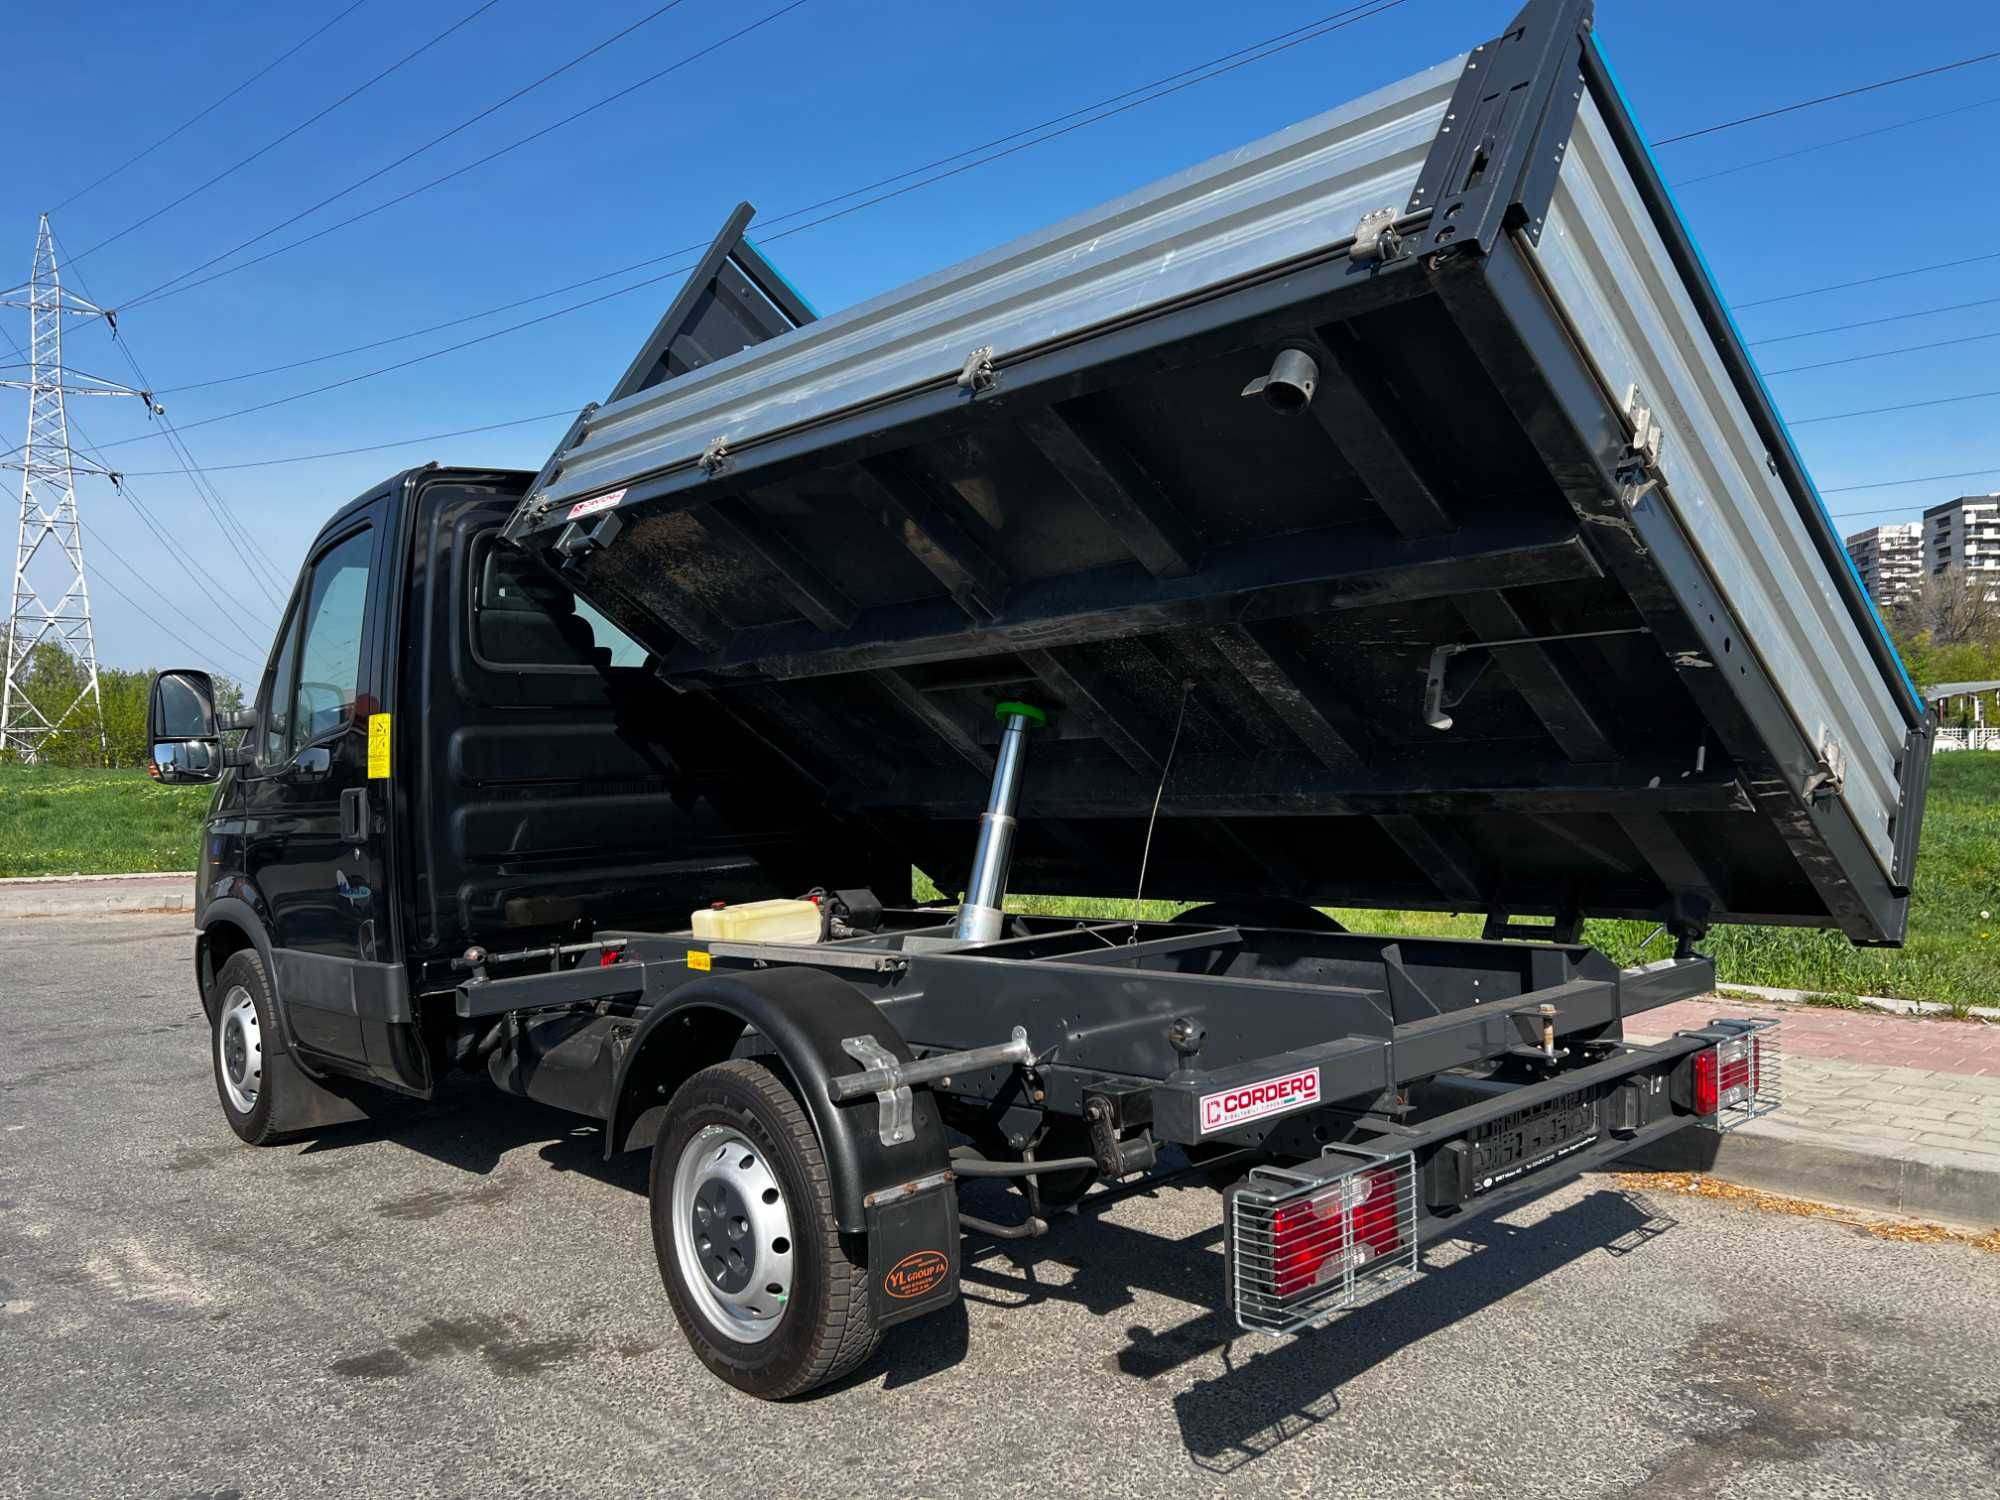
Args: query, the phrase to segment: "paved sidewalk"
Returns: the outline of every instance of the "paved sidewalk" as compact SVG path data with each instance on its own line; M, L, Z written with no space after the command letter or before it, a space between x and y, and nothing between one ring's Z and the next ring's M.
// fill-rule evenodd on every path
M1779 1113L1723 1136L1688 1130L1635 1159L1645 1165L1703 1170L1747 1185L1872 1208L1986 1226L2000 1222L2000 1026L1891 1016L1806 1006L1752 1005L1718 999L1677 1003L1636 1017L1627 1027L1634 1039L1650 1039L1701 1026L1714 1016L1773 1014L1782 1018L1784 1099Z
M0 878L0 918L78 916L136 912L193 911L195 874L191 871L100 876Z
M1628 1025L1628 1032L1660 1037L1703 1026L1712 1016L1781 1015L1785 1057L1809 1057L1864 1065L2000 1079L2000 1025L1890 1016L1868 1011L1744 1001L1725 997L1677 1003L1641 1014Z

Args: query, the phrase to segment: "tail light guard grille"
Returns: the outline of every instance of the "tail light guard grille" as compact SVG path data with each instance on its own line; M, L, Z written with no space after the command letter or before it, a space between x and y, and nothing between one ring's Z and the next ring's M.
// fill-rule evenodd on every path
M1704 1124L1720 1132L1728 1132L1778 1110L1782 1105L1783 1076L1780 1022L1775 1017L1717 1020L1696 1035L1714 1043L1693 1057L1693 1108Z
M1414 1153L1380 1155L1330 1146L1319 1159L1294 1166L1259 1166L1227 1193L1225 1211L1230 1304L1242 1329L1276 1335L1291 1334L1371 1298L1413 1274L1417 1263L1416 1178Z

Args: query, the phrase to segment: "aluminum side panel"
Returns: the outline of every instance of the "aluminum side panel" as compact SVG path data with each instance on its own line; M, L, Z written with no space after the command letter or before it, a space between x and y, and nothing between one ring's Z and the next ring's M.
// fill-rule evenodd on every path
M718 436L733 448L955 376L972 350L989 345L998 359L1232 283L1309 255L1352 234L1363 212L1390 205L1400 212L1413 187L1464 64L1455 59L1009 245L634 395L595 414L546 494L559 504L691 462Z
M1845 757L1843 799L1885 872L1894 860L1890 823L1900 798L1896 770L1909 728L1891 685L1883 680L1790 495L1767 467L1766 450L1722 365L1591 100L1585 99L1534 260L1615 402L1634 384L1666 430L1661 460L1670 506L1743 628L1737 651L1753 650L1775 680L1802 737L1814 747L1835 741Z

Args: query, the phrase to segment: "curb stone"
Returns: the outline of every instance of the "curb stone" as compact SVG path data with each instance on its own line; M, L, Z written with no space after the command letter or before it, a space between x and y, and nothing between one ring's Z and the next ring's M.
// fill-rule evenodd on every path
M1901 1016L1952 1014L1952 1007L1943 1003L1892 997L1856 996L1859 1003L1867 1008ZM1818 990L1753 985L1717 980L1717 993L1728 992L1752 995L1772 1002L1808 1004L1810 996L1827 992ZM1983 1020L2000 1021L2000 1007L1972 1006L1966 1011L1969 1015Z
M95 876L0 878L0 917L50 917L159 912L193 912L195 906L194 871Z
M1768 1117L1725 1135L1692 1126L1619 1160L1617 1169L1702 1172L1742 1186L1899 1215L1936 1220L1981 1230L2000 1224L2000 1156L1914 1145L1839 1138Z

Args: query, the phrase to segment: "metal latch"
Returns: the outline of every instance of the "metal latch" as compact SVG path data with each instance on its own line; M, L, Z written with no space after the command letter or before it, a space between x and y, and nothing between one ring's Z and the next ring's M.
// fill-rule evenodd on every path
M956 386L973 394L978 394L993 388L997 383L997 374L992 346L980 346L972 351L966 358L956 380Z
M1838 797L1842 792L1844 781L1844 751L1838 742L1826 736L1821 745L1821 758L1804 783L1802 794L1808 802L1816 803Z
M1656 469L1659 463L1664 437L1664 430L1642 396L1638 386L1634 384L1628 387L1625 403L1625 413L1633 428L1633 434L1628 445L1628 452L1632 461L1647 469Z
M879 1106L879 1135L883 1145L896 1145L913 1137L913 1091L910 1085L898 1082L877 1091ZM895 1054L870 1035L845 1038L841 1044L843 1050L870 1071L882 1070L894 1076L900 1061Z
M1034 1054L1025 1029L1016 1025L1008 1042L935 1055L905 1063L873 1036L862 1035L841 1040L842 1051L862 1064L863 1072L828 1079L826 1091L836 1105L874 1093L879 1101L881 1142L890 1146L913 1139L913 1087L942 1082L948 1085L952 1076L1001 1065L1017 1065L1029 1061Z
M698 465L703 472L712 477L722 472L728 465L730 459L726 438L719 435L709 440L698 459Z
M1397 215L1395 208L1386 206L1363 213L1357 225L1349 253L1350 262L1361 264L1372 264L1396 259L1403 251L1402 237L1394 225Z

